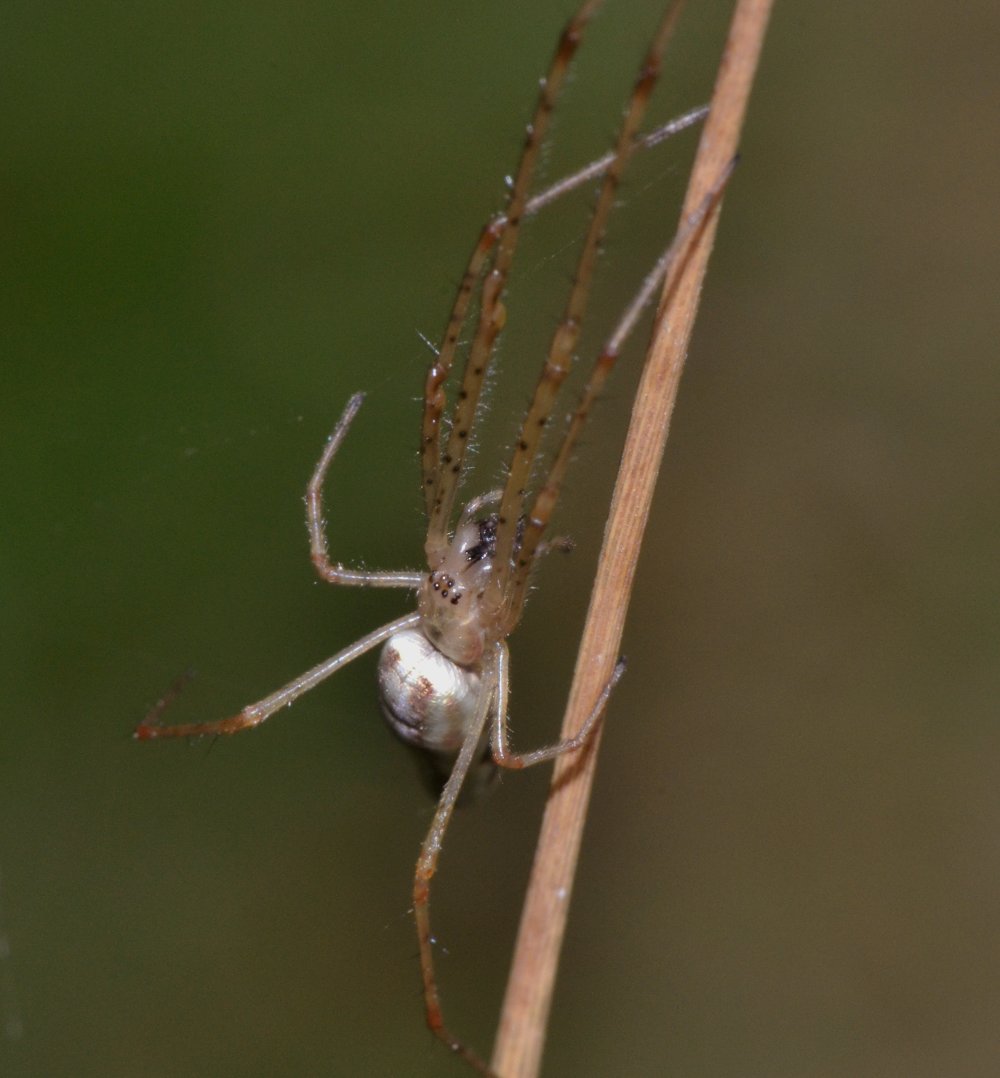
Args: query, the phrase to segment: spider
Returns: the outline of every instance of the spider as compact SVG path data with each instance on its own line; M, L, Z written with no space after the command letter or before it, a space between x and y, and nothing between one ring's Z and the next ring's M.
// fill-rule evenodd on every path
M425 378L420 452L427 530L425 549L428 570L391 572L351 568L330 559L322 494L329 469L364 399L360 392L350 398L323 451L307 487L306 502L311 558L319 577L334 585L403 589L417 592L417 609L370 632L272 694L219 721L165 726L160 717L175 693L169 692L134 731L139 740L230 734L258 725L355 659L382 644L377 680L381 710L397 737L425 753L442 778L440 798L417 862L413 893L427 1025L449 1048L485 1074L488 1067L445 1026L435 974L429 914L430 887L450 817L472 767L481 786L500 768L521 769L582 748L595 728L624 666L621 659L578 734L529 753L513 750L508 729L509 658L506 639L521 619L534 568L547 551L567 543L544 538L577 440L626 340L675 259L682 256L722 191L728 172L680 230L643 283L595 362L545 477L532 494L528 491L544 431L551 419L559 390L571 368L605 229L626 164L633 153L702 118L707 110L697 109L643 138L638 129L681 5L673 2L657 29L629 98L613 152L532 198L528 196L553 109L598 0L586 0L562 32L539 94L504 210L482 230L463 275L441 342ZM597 174L602 178L564 312L554 333L537 386L515 442L504 486L467 501L452 527L456 497L486 375L506 316L504 294L524 218ZM457 355L462 329L474 321L449 427L441 423L447 406L446 387ZM470 315L473 299L478 296L478 314Z

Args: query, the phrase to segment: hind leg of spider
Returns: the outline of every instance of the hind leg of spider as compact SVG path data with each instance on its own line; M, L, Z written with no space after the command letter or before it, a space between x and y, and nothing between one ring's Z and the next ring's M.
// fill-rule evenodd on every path
M287 706L341 668L380 644L395 633L418 624L420 616L417 612L395 620L373 631L287 684L276 692L253 704L249 705L236 715L217 721L164 726L158 721L168 703L178 694L173 687L136 728L133 736L138 740L149 740L166 738L181 738L233 734L260 724L277 711Z
M497 765L509 769L521 769L553 759L565 753L579 750L586 744L596 729L604 713L611 694L625 670L625 661L620 657L609 680L602 690L584 723L576 734L553 744L527 753L514 752L510 745L507 705L508 691L508 652L505 644L501 644L502 653L499 658L497 672L497 701L494 713L491 746L493 758Z
M496 660L489 655L484 662L481 695L475 715L441 796L432 822L422 846L415 872L413 892L413 908L417 931L425 1000L426 1020L429 1028L453 1052L484 1075L490 1073L485 1063L459 1040L445 1025L434 966L429 906L431 880L435 873L445 833L470 766L477 753L484 729L496 696Z

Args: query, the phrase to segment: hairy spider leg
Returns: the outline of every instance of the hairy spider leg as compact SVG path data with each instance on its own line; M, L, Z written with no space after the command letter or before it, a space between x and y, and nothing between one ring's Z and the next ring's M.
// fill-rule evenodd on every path
M329 468L354 419L364 400L364 393L355 393L350 399L328 440L307 487L306 497L307 517L311 558L320 578L336 585L416 589L422 581L424 573L413 571L370 571L347 568L340 562L332 563L329 558L323 502L323 488Z
M262 700L247 706L236 715L216 721L163 726L159 718L180 691L180 684L176 683L136 728L134 735L139 740L230 734L258 725L347 664L383 642L394 633L420 624L420 614L415 612L397 619L371 632ZM308 485L306 494L307 520L312 560L321 578L333 584L376 587L418 588L424 575L418 572L368 571L347 568L340 563L330 563L324 517L322 487L329 468L363 401L363 393L351 397L326 444Z
M440 463L440 422L446 403L443 386L452 368L459 337L476 284L494 246L507 223L507 213L500 213L491 218L482 230L462 277L445 334L445 345L440 349L420 334L437 357L429 369L425 386L425 401L421 432L421 469L428 519L432 509ZM563 177L529 199L524 207L523 218L530 218L560 198L604 173L615 160L614 150ZM644 150L658 146L667 139L704 120L709 110L708 106L698 106L687 111L637 139L635 149Z
M519 620L528 591L531 567L536 553L543 545L542 537L551 519L574 448L595 401L601 394L623 347L642 313L672 271L674 281L695 241L720 204L722 195L736 165L734 160L707 193L697 209L683 220L674 238L643 282L642 286L622 316L594 363L556 455L525 519L518 563L515 568L510 598L510 617L515 623Z
M268 696L246 707L235 716L215 721L167 726L159 725L158 720L163 708L157 705L146 719L136 727L133 736L138 740L196 737L233 734L259 725L280 709L291 705L298 697L307 692L349 663L382 643L395 633L417 626L420 621L419 613L414 612L396 619L369 633Z
M571 62L581 42L584 29L598 6L597 0L588 0L565 27L541 87L532 120L527 129L521 156L501 223L488 226L477 244L462 279L437 357L430 365L426 378L421 453L428 522L426 545L427 559L433 567L442 558L448 547L448 528L464 456L493 345L506 317L502 297L517 245L529 189L554 106ZM466 361L447 443L442 456L440 420L447 402L443 386L451 368L468 305L488 255L496 243L493 264L482 283L478 321Z
M570 369L589 297L596 261L623 172L633 150L636 132L661 68L662 55L671 37L682 7L682 0L676 0L667 10L645 56L628 102L616 144L614 160L605 171L563 316L555 331L535 392L514 447L500 508L493 573L487 591L486 604L502 619L504 636L516 626L510 607L512 572L530 569L532 558L515 550L528 486L539 450L543 431L550 419L559 390Z

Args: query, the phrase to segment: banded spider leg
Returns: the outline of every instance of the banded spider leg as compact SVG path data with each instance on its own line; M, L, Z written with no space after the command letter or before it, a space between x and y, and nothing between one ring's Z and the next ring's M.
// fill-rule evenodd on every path
M521 769L581 748L597 724L623 665L595 700L588 719L576 736L524 754L513 749L508 732L509 658L506 639L521 620L533 567L557 541L544 538L575 443L626 339L672 263L680 258L712 209L729 174L681 230L645 282L596 361L546 477L532 497L527 492L560 387L569 372L586 310L598 255L619 184L631 154L702 117L701 109L642 139L637 132L681 7L677 1L669 8L643 61L612 153L532 198L529 194L541 146L566 75L597 2L588 0L564 29L541 88L504 213L488 223L473 250L450 313L440 347L426 375L420 458L428 525L425 548L427 572L357 570L330 560L322 493L329 469L363 401L362 393L351 397L315 468L306 495L311 557L319 577L335 585L417 590L417 610L376 629L270 695L223 720L165 726L159 721L173 690L134 731L139 740L225 734L256 726L359 656L383 644L378 671L380 704L388 722L401 739L425 751L448 776L417 862L413 891L427 1023L437 1037L480 1072L487 1068L445 1025L434 968L429 915L430 887L449 820L472 765ZM513 452L504 487L468 501L453 529L450 524L480 395L506 315L503 296L517 247L522 219L597 174L602 179L569 294ZM472 300L478 295L479 307L459 384L450 428L442 429L448 382Z

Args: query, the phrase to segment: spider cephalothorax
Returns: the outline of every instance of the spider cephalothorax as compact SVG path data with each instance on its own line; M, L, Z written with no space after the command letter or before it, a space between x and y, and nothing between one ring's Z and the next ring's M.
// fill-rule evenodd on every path
M423 629L432 645L455 663L469 667L478 662L495 632L495 619L484 607L487 587L493 571L496 546L497 516L475 519L469 509L478 508L478 499L467 507L446 552L430 570L422 584L418 597L418 609L421 615Z

